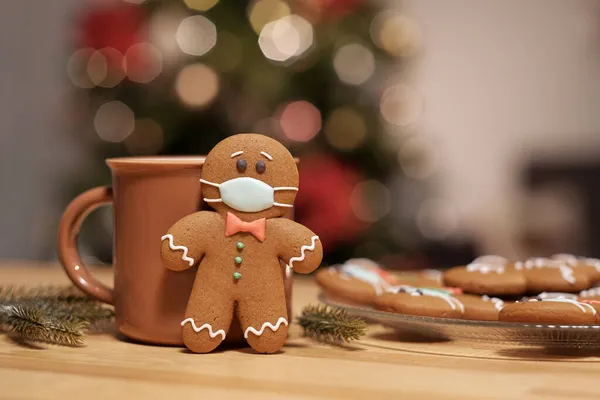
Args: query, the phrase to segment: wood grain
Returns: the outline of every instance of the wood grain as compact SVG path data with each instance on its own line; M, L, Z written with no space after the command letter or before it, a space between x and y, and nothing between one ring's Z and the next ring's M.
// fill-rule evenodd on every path
M267 356L254 354L248 348L232 348L205 355L190 354L180 348L148 346L129 342L110 332L92 335L83 348L65 348L50 346L28 348L18 345L8 335L0 336L0 399L139 398L147 399L182 398L189 396L205 399L282 399L330 398L351 399L570 399L600 399L600 353L578 352L553 353L543 349L502 346L472 342L412 342L381 326L371 326L368 337L357 343L340 348L318 344L302 337L299 328L294 325L289 342L280 354ZM36 285L68 282L58 266L19 265L0 266L0 283ZM296 280L294 291L294 308L297 312L307 303L315 303L318 290L310 278ZM106 269L97 272L103 281L111 282L111 271Z

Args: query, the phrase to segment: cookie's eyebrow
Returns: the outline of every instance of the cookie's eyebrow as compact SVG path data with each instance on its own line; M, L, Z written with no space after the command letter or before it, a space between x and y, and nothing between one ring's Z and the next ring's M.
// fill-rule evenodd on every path
M262 155L271 161L273 160L273 157L267 153L263 151L260 154Z
M235 153L231 154L231 158L233 158L243 154L245 152L243 151L236 151L238 152L233 152Z

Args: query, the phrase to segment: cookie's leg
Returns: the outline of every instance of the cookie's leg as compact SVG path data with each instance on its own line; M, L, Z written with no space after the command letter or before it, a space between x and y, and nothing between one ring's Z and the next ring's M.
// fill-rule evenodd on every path
M247 341L254 350L260 353L273 353L279 350L284 344L287 338L289 324L285 298L282 285L280 293L255 293L249 298L240 299L237 309L238 318Z
M184 343L189 350L196 353L207 353L215 349L225 338L231 324L233 316L233 300L228 293L225 297L222 293L220 296L215 296L211 298L207 296L199 296L191 298L187 308L185 318L182 322Z

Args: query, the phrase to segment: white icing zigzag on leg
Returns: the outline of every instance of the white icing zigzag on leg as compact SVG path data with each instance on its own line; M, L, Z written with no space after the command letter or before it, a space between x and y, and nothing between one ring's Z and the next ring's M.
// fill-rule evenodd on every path
M299 257L295 257L291 258L288 264L292 269L293 267L293 263L297 261L302 261L305 259L306 255L305 251L314 251L316 246L316 241L320 239L319 238L318 236L313 236L311 239L311 244L310 246L306 245L301 247L301 254Z
M259 331L252 327L248 327L245 331L244 336L247 339L249 335L250 331L251 332L258 336L261 336L266 328L270 328L274 332L278 330L281 325L282 324L288 326L288 322L284 317L280 317L274 326L272 323L266 322L263 325Z
M184 246L175 246L173 241L174 239L172 234L167 234L161 237L161 241L163 241L166 239L170 240L169 241L169 246L171 250L183 250L182 260L183 258L183 260L188 262L191 267L194 263L194 259L190 257L187 256L188 250L188 248Z
M198 333L204 329L208 329L210 338L215 338L216 336L221 335L222 339L221 340L225 339L226 335L225 331L222 329L213 332L212 327L210 324L206 323L199 327L196 327L195 323L193 319L194 318L188 318L181 322L181 326L183 326L187 323L189 322L196 333Z

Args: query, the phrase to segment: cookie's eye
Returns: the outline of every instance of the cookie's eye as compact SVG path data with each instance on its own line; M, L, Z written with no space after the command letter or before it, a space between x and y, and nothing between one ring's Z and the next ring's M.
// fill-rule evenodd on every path
M245 172L247 168L247 162L243 159L239 159L236 164L237 170L241 173Z
M266 168L266 165L264 161L257 161L256 165L256 169L257 173L261 174L265 172Z

